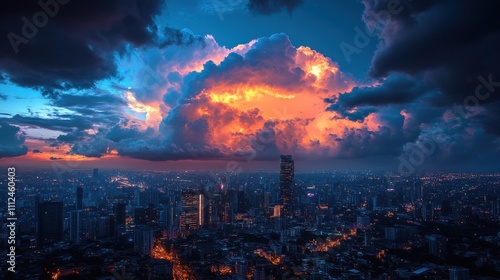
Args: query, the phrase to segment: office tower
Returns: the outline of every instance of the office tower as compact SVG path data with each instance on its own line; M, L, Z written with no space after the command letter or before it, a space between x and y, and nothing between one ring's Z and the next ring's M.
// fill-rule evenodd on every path
M98 179L99 175L99 170L98 168L94 168L93 171L93 179L96 180Z
M246 260L242 259L241 260L237 260L234 265L234 270L236 275L245 276L247 276L248 270L248 263Z
M182 237L188 236L191 230L195 230L199 228L201 219L200 214L200 194L198 191L190 190L182 191L181 204L182 205L180 219L180 233Z
M428 239L429 253L438 257L444 259L447 257L447 245L446 238L443 236L435 234L431 234L433 235L428 236Z
M154 247L154 229L151 228L146 226L140 226L134 229L134 250L137 252L142 256L150 256L151 252Z
M205 195L201 192L198 195L198 215L199 225L201 226L205 225L208 221L208 208L208 203L207 203Z
M100 217L99 218L98 227L98 231L97 235L99 239L100 238L109 237L111 234L110 221L110 217L108 216L102 216Z
M392 227L387 227L384 229L384 233L385 239L390 240L396 240L396 228Z
M364 246L366 247L370 247L372 243L372 233L369 231L365 231L364 240Z
M113 229L112 234L115 236L119 236L121 235L125 232L126 228L126 203L121 202L121 203L116 204L115 209L115 214L113 218Z
M137 225L147 224L149 221L148 209L144 207L134 208L134 223Z
M491 206L492 210L491 212L494 220L500 220L500 200L496 199L498 200L495 200L491 201Z
M469 269L461 267L454 267L450 269L450 280L469 280L470 276L469 275Z
M283 214L286 218L293 215L293 208L295 205L294 201L295 197L294 190L294 162L291 155L281 155L280 170L280 199L283 206Z
M163 207L164 227L166 228L167 232L169 238L173 238L174 234L175 226L175 202L171 201Z
M370 217L368 216L358 216L357 219L357 228L361 229L365 229L369 227L370 225Z
M35 234L38 239L39 233L38 221L39 219L39 209L40 199L40 195L36 194L34 198L34 218L36 223L37 223L35 227Z
M151 204L158 208L159 204L159 194L155 191L149 189L139 193L139 206L145 207L149 207L150 205Z
M82 230L81 226L82 222L81 221L82 211L80 210L74 210L70 212L70 218L69 235L70 241L74 242L78 244L81 242Z
M118 203L116 207L116 215L115 217L116 225L125 225L126 213L126 204L124 203Z
M62 240L63 238L63 202L44 202L39 204L38 204L37 237L37 242L38 246L42 246L48 244L52 244Z
M80 187L77 187L76 206L76 210L83 210L83 188L79 186Z

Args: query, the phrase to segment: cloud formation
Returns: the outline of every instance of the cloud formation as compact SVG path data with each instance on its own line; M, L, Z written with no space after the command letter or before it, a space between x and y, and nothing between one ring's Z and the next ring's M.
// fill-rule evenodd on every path
M4 122L0 122L0 135L3 135L0 139L0 158L9 157L13 157L17 156L24 155L29 151L26 145L24 145L25 137L22 133L19 127L14 126L8 124Z
M142 122L133 118L120 122L108 129L99 131L92 141L77 144L70 150L74 153L95 156L104 155L111 151L117 151L119 155L151 160L206 159L272 159L281 153L293 153L299 158L343 157L382 154L386 152L394 153L397 149L381 147L383 139L396 134L396 129L385 125L384 118L373 114L361 121L349 120L336 112L324 110L329 106L323 99L337 97L339 92L350 91L355 85L355 80L340 71L337 64L321 54L307 47L294 47L286 34L277 34L268 38L264 37L229 50L220 46L210 37L205 38L206 45L192 45L192 54L186 54L185 47L181 56L177 55L175 60L165 58L173 56L170 50L150 51L141 52L143 68L161 69L157 74L163 81L148 91L141 91L140 84L126 93L129 108L136 113L156 114L161 117L159 122L146 119ZM90 152L82 152L81 147Z
M500 67L491 61L497 61L500 57L500 53L494 42L500 42L500 21L494 13L499 7L498 3L491 1L403 1L401 12L387 16L388 0L364 0L365 9L363 19L370 30L375 31L379 38L380 42L373 58L369 74L380 81L371 86L357 87L334 98L324 100L331 104L328 110L334 110L353 120L362 120L374 112L380 115L390 111L399 111L404 118L402 134L406 136L406 142L403 146L403 151L409 152L427 139L433 139L436 149L429 160L444 163L459 163L484 161L498 164L499 146L499 129L493 123L500 119L498 111L499 97L495 92L500 86ZM387 139L391 145L394 139ZM442 141L435 140L438 135Z
M177 45L189 42L190 38L184 38L179 30L172 29L160 30L153 19L161 12L162 0L153 0L99 1L62 1L49 0L37 2L21 3L15 1L5 1L0 4L0 33L6 35L0 42L0 69L4 78L17 85L38 89L50 97L71 89L92 89L97 81L115 76L117 72L116 57L128 53L128 48L149 45Z

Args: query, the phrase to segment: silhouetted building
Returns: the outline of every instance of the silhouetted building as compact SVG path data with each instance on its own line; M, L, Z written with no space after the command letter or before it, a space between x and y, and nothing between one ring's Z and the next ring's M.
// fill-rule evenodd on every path
M469 280L470 276L469 275L469 269L460 267L454 267L450 269L450 280Z
M368 228L370 225L370 217L368 216L358 216L357 219L357 228L364 229Z
M281 155L280 170L280 199L283 206L283 215L286 217L293 215L293 208L295 204L294 202L295 198L294 187L294 162L291 155Z
M124 203L118 203L116 206L116 213L115 220L117 225L123 225L125 224L126 214L126 204Z
M433 235L428 236L428 239L429 253L438 257L441 258L445 259L447 256L447 247L446 238L443 236L435 234L431 234Z
M39 204L38 203L37 237L37 245L42 246L48 244L52 244L63 240L63 202L44 202Z
M97 180L99 176L99 169L95 168L93 170L93 179Z
M124 203L118 203L116 205L114 221L114 226L113 231L112 231L115 236L119 236L125 232L126 220L126 204Z
M76 204L76 210L82 210L83 208L83 188L81 187L77 187Z
M142 227L140 226L134 229L134 250L140 254L142 256L147 256L151 255L151 252L154 246L154 229L153 229L149 227Z
M71 241L77 243L77 244L81 242L82 230L82 215L81 210L75 210L70 212L70 218L69 233L69 237Z
M139 206L148 207L149 207L151 203L153 205L156 207L160 206L159 205L159 194L155 191L149 189L139 193Z

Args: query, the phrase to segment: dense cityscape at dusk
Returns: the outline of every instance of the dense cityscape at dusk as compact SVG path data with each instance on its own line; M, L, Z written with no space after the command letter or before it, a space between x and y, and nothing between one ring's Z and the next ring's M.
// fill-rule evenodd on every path
M500 270L500 192L500 174L478 173L425 173L406 178L370 172L328 172L304 173L294 169L294 162L290 156L284 156L273 171L244 173L228 172L176 172L113 170L75 170L58 174L51 170L18 173L16 209L19 219L16 266L18 279L444 279L496 279ZM4 228L1 242L6 245L9 234L9 228ZM3 268L1 278L6 280L7 274ZM4 192L1 199L8 199ZM7 213L3 212L6 224Z
M256 280L425 279L480 280L500 279L500 40L500 2L493 0L34 0L25 1L5 0L0 5L0 190L2 228L0 232L0 279L169 280Z

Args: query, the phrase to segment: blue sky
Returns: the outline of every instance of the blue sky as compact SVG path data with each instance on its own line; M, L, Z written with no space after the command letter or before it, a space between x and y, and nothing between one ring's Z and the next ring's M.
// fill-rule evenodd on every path
M292 154L298 162L308 162L310 166L333 168L344 166L364 168L370 167L396 171L452 168L498 170L500 153L499 98L495 91L500 84L499 49L500 20L494 13L498 5L494 2L465 0L457 3L450 0L415 1L401 0L194 0L190 1L136 0L99 2L92 0L44 7L34 2L27 4L5 3L0 12L0 67L0 131L4 136L0 141L0 159L17 164L46 166L50 162L79 162L90 165L126 162L132 167L186 161L198 166L210 166L210 162L244 162L250 166L279 159L279 154ZM44 23L33 21L33 15L41 11L52 14Z

